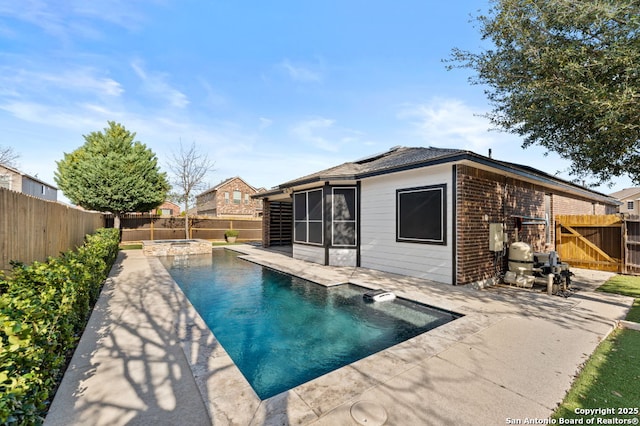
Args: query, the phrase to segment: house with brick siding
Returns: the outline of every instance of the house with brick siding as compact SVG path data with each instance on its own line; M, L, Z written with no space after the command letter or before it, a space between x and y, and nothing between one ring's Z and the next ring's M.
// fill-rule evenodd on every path
M170 201L166 201L155 209L150 212L150 213L159 215L164 216L179 216L181 212L180 206Z
M633 187L631 188L626 188L620 191L608 194L613 198L621 202L618 212L620 213L632 215L640 215L640 187Z
M292 257L326 265L362 267L423 278L455 285L471 284L482 285L493 283L499 271L506 267L507 247L513 241L525 241L532 245L535 251L554 250L554 216L563 214L608 214L616 211L617 201L610 197L527 166L500 161L465 150L416 147L395 147L386 152L343 164L287 182L257 195L263 202L263 246L292 245ZM497 225L505 232L501 241L502 251L490 245L491 230Z
M216 186L209 189L196 196L196 214L201 215L219 217L260 217L262 213L262 202L251 197L257 194L259 190L250 185L241 178L236 176L223 181Z

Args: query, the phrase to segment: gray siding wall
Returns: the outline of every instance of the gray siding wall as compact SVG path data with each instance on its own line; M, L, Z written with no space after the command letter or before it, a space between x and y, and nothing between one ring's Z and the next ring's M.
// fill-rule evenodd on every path
M324 247L320 246L307 245L301 244L293 244L293 258L321 264L325 264L325 251Z
M49 186L37 181L32 180L25 176L23 176L22 183L22 193L33 196L39 198L51 201L57 201L57 190Z
M421 169L395 173L366 179L361 183L361 266L368 268L423 278L449 284L453 283L453 258L452 251L453 237L452 226L454 222L453 215L453 198L452 165L441 165ZM447 212L446 245L440 245L400 242L396 242L396 189L419 187L439 184L447 184Z

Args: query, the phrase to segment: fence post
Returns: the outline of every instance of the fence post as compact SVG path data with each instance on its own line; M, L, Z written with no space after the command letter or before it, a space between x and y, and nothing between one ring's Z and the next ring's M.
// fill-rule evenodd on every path
M627 240L628 237L627 232L627 218L622 214L622 228L621 230L622 234L621 243L622 263L621 272L627 275L627 251L628 247Z
M149 216L150 222L150 240L154 240L154 223L153 218L150 214Z

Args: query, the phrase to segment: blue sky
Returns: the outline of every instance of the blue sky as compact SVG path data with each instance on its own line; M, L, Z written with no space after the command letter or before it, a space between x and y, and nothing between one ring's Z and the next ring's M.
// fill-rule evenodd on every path
M20 155L19 168L52 184L57 161L84 143L83 135L106 128L108 119L121 123L157 154L163 169L180 142L186 145L194 143L215 162L215 170L207 179L213 185L231 176L240 176L253 186L267 188L319 170L386 150L395 145L465 148L484 155L490 147L496 159L526 164L569 180L568 163L538 148L521 149L520 138L493 130L481 115L490 109L482 88L468 84L469 70L447 71L443 62L454 47L477 51L482 44L469 16L488 8L488 1L472 0L451 2L359 0L290 1L120 0L0 0L0 146L10 146ZM606 194L632 185L628 179L620 179L611 187L596 188Z

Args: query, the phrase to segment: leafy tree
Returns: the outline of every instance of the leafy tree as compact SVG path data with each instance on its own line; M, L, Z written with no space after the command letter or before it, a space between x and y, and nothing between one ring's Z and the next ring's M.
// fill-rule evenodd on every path
M19 155L14 151L12 147L6 147L0 146L0 164L2 164L11 167L15 167L18 157L19 159Z
M489 86L485 92L494 108L487 116L495 125L524 138L523 147L537 144L572 162L571 173L580 176L591 174L602 183L615 176L626 174L640 184L640 0L492 0L488 14L475 17L483 39L493 46L478 53L454 49L447 68L469 68L478 73L470 78L471 83Z
M57 170L54 178L57 184L70 201L86 209L112 212L115 216L114 227L119 228L121 215L126 212L150 211L165 201L169 186L165 172L160 172L155 154L143 144L134 140L135 134L128 131L121 124L110 121L103 132L94 132L84 136L85 144L71 153L65 153L63 160L57 162Z
M170 161L167 166L172 174L171 183L175 191L172 195L172 199L179 203L184 203L185 219L185 238L189 239L189 227L188 212L190 204L195 196L194 192L199 190L206 189L204 179L209 172L213 171L214 163L209 159L207 155L199 151L193 142L190 147L186 148L180 143L179 150L172 153Z

